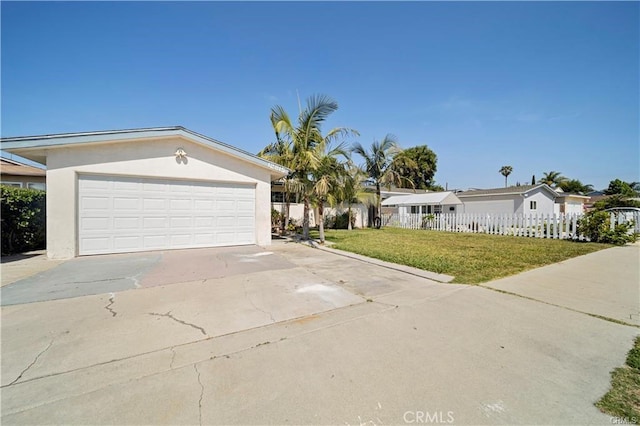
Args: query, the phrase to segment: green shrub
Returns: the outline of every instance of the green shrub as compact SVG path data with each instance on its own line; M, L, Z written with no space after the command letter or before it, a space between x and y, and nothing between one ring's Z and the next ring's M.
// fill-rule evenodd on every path
M606 243L618 245L623 245L629 242L635 242L638 235L632 232L634 225L633 221L615 225L612 230L611 225L611 213L603 211L591 211L578 220L578 233L587 237L592 242Z
M45 191L0 185L1 211L1 234L2 238L1 249L3 255L18 253L45 248L46 242L46 195Z
M325 228L330 229L348 229L349 212L345 212L338 215L326 215L324 218L324 224ZM355 215L352 214L351 220L352 228L355 227Z

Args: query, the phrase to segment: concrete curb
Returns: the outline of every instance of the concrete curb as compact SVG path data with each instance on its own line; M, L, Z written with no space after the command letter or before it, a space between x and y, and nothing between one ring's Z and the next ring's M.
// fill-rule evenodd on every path
M312 240L305 241L290 239L289 241L307 245L313 248L319 249L327 252L365 262L390 269L402 272L441 283L450 283L455 277L444 274L437 273L416 268L385 261L345 251L335 249L322 245L318 241Z

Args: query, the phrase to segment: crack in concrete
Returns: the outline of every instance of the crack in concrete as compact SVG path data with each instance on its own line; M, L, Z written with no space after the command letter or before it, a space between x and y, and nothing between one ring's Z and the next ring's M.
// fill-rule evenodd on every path
M251 304L255 309L260 311L269 316L273 324L277 322L273 316L271 312L266 311L263 309L257 306L248 294L247 288L246 287L246 283L243 283L243 286L245 297Z
M205 329L201 327L196 325L179 319L171 315L171 311L168 312L164 314L152 313L147 313L150 315L155 316L166 317L171 319L181 324L191 327L200 331L203 335L207 336Z
M38 353L34 359L14 380L7 385L4 386L10 386L14 384L32 367L38 360L52 345L54 341L54 339L52 339L45 349Z
M104 307L107 310L112 314L112 317L114 317L118 314L110 307L114 304L115 300L115 296L114 293L110 293L109 302L109 304Z
M202 401L204 393L204 387L201 381L201 375L197 367L197 364L192 364L194 365L194 369L197 375L197 380L200 386L201 390L199 399L198 403L199 409L199 425L201 426L202 424Z
M172 355L170 363L170 369L173 369L173 366L176 354L174 347L171 347L170 349L172 353Z

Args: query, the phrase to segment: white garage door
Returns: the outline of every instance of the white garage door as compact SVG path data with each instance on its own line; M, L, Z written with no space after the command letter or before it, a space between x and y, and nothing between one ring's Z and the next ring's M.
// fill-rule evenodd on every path
M151 179L105 176L84 176L79 177L79 254L83 255L201 247L255 244L255 187L250 185L204 182L187 182L164 179Z

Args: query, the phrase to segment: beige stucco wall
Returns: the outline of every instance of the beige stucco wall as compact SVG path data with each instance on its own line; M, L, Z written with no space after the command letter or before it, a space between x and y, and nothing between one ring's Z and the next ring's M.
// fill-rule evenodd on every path
M132 140L114 143L50 149L47 153L47 250L49 258L69 258L77 255L77 195L78 175L83 173L192 180L255 184L256 188L255 208L256 212L256 244L261 245L271 244L270 223L270 175L269 171L225 154L181 138L172 138L152 140ZM182 147L187 152L187 162L178 162L173 154L178 147Z

